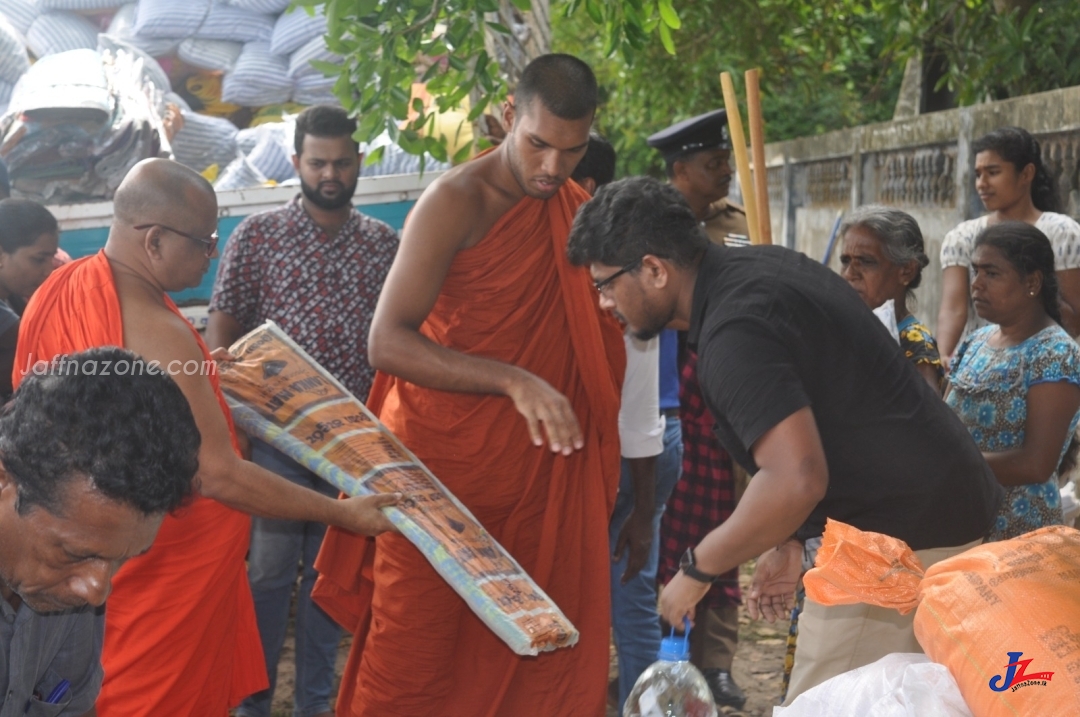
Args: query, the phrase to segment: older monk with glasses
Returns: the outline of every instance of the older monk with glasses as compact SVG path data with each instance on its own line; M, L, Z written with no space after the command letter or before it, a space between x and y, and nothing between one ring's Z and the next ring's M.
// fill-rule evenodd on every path
M22 367L96 346L124 346L170 373L187 399L202 437L196 483L198 498L180 514L165 519L152 552L130 561L116 576L108 610L102 662L106 676L96 710L101 717L172 714L221 716L245 696L266 688L268 684L245 567L250 527L248 513L275 518L317 520L363 534L376 534L392 527L378 509L394 502L394 497L336 500L290 482L241 458L237 438L208 349L166 293L199 285L216 253L217 203L212 186L194 171L169 160L152 159L136 164L115 193L113 225L104 251L58 269L35 295L24 315L13 382L19 384Z

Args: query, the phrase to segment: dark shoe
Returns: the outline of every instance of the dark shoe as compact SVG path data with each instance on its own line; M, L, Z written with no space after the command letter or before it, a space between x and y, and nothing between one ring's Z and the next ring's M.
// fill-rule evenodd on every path
M730 671L717 669L707 669L702 672L709 687L717 706L729 706L741 710L746 702L746 697L743 691L734 681Z

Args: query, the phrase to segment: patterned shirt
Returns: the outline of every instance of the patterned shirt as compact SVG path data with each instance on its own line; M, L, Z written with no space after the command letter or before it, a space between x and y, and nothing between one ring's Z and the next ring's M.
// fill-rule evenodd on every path
M1027 393L1032 386L1043 383L1070 383L1080 386L1080 347L1056 324L1042 330L1017 346L1001 348L991 347L988 340L998 332L996 325L976 330L958 350L947 401L968 428L982 452L1001 452L1023 447L1028 410ZM1036 484L1006 487L1006 495L990 535L991 540L1008 539L1047 525L1062 524L1063 517L1056 471L1044 481ZM1063 457L1080 419L1080 411L1071 419L1065 443L1061 447L1058 462Z
M1043 212L1034 225L1048 237L1055 253L1055 268L1058 272L1080 268L1080 224L1068 216L1052 212ZM941 248L940 255L942 269L953 266L961 266L969 269L969 282L974 281L974 273L971 269L971 259L977 237L989 224L990 214L963 222L946 234ZM965 336L976 329L990 324L976 314L969 295L968 319L965 329Z
M939 385L944 378L944 370L937 344L930 330L918 321L910 314L897 324L900 345L905 354L906 358L916 366L927 365L934 367L938 375Z
M398 246L398 234L388 225L354 210L336 237L330 238L305 211L298 196L282 208L253 215L245 219L230 236L224 250L209 307L211 311L223 311L238 321L246 333L268 319L275 322L360 400L365 402L375 374L367 359L367 337L375 305Z

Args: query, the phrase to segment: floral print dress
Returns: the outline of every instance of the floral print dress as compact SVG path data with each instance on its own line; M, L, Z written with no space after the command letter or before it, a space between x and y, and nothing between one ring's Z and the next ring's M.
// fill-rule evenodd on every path
M947 402L960 417L982 452L1001 452L1020 448L1024 443L1028 390L1036 384L1065 382L1080 386L1080 347L1056 324L1040 331L1017 346L1002 348L990 347L989 340L999 331L995 325L976 330L962 345L957 355ZM1056 470L1046 481L1035 484L1005 487L1006 495L988 540L1002 540L1011 538L1047 525L1064 523ZM1063 457L1080 419L1080 412L1072 418L1058 461Z
M939 388L944 379L944 369L935 339L928 328L917 320L913 315L909 314L897 324L900 345L906 358L916 366L925 365L931 366L937 373Z

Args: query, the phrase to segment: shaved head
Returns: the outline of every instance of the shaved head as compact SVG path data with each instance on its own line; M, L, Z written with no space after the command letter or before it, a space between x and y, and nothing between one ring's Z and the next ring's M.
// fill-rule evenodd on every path
M106 257L164 291L177 291L198 286L216 254L218 215L217 199L212 185L192 169L171 160L147 159L136 164L127 174L114 194L114 215L105 249Z
M598 88L594 73L586 63L571 55L554 53L540 56L529 63L523 72L514 93L514 103L523 112L528 110L533 102L538 99L555 117L567 120L576 120L593 117L598 103Z
M141 161L130 170L116 191L114 197L114 218L130 225L149 222L172 222L191 217L193 212L204 211L210 206L216 216L217 208L216 194L210 182L193 170L175 161L155 158Z

